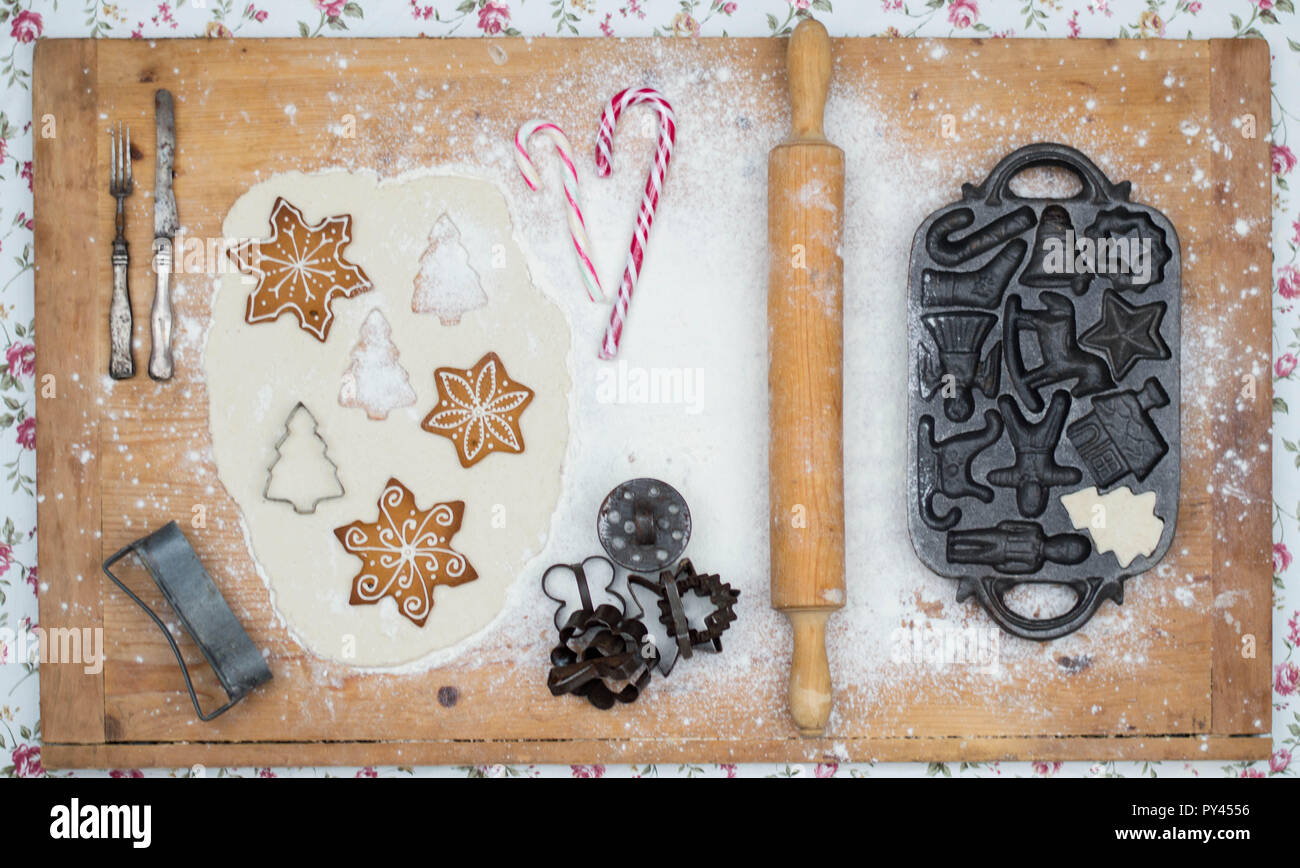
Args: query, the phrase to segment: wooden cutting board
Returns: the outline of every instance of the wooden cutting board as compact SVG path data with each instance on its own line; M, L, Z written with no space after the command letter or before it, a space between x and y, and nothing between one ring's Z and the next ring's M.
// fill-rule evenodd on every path
M185 227L196 237L218 237L224 213L255 177L347 163L385 169L461 161L457 135L509 136L547 89L566 93L555 120L587 137L612 84L570 89L573 79L616 63L651 84L665 68L744 66L733 87L750 112L785 112L784 42L772 39L668 41L508 40L41 41L35 61L37 440L41 627L103 627L108 657L101 673L86 674L78 664L40 666L44 763L49 767L556 762L1264 758L1270 751L1270 297L1269 54L1263 41L837 40L837 94L868 91L902 143L965 165L993 165L990 156L1042 138L1072 143L1072 132L1102 130L1137 198L1160 207L1178 229L1184 254L1184 359L1214 359L1215 377L1185 371L1182 426L1184 447L1177 537L1161 573L1142 577L1146 652L1126 679L1105 678L1080 660L1055 660L1049 648L996 683L931 675L882 699L866 685L840 684L839 711L825 740L800 741L784 713L784 697L735 682L705 702L679 690L608 713L546 694L544 660L515 659L511 649L417 675L367 674L331 667L303 651L277 622L242 538L237 511L210 466L184 457L207 444L206 395L195 347L182 349L174 382L106 382L112 200L107 194L108 123L129 119L140 152L129 216L137 336L147 322L152 283L146 264L151 238L152 97L157 86L172 89L178 104L178 194ZM168 646L153 624L101 578L99 564L107 554L175 517L275 670L275 681L213 724L196 722ZM438 95L440 111L421 118L422 135L402 135L401 95L417 86ZM178 320L206 317L209 278L181 275ZM208 708L223 696L188 637L180 639ZM336 102L368 107L351 139L326 132L337 119ZM1189 198L1182 166L1203 166L1206 193ZM166 606L138 569L127 578L156 609ZM205 528L190 527L195 504L205 504ZM1140 117L1151 139L1124 132ZM753 664L784 669L784 655Z

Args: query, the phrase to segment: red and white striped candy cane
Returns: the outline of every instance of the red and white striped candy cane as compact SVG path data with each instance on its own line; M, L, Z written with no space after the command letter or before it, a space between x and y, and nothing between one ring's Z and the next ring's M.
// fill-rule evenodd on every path
M649 234L675 143L675 116L670 103L654 88L628 88L616 94L605 108L601 119L595 154L598 174L602 177L608 176L612 170L611 157L614 129L622 112L629 107L642 103L650 104L657 112L659 120L659 137L654 162L648 177L630 246L626 266L599 354L602 359L612 359L617 354L628 312L628 308L640 271Z
M568 207L568 222L571 239L589 299L593 301L603 301L605 297L590 254L591 246L586 231L580 201L578 181L571 143L561 128L552 122L541 119L532 119L519 126L515 138L515 159L525 182L531 190L539 190L541 178L527 150L529 139L535 134L541 134L553 143L565 167L563 185Z

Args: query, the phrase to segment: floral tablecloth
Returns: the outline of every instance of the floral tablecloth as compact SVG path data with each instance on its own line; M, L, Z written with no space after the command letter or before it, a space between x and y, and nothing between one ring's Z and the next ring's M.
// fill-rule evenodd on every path
M43 37L157 38L162 37L500 36L509 35L650 36L673 37L784 35L802 14L815 13L835 35L949 37L1180 38L1259 37L1268 40L1273 54L1274 290L1274 565L1275 584L1273 740L1272 759L1255 763L1047 763L826 765L812 766L530 767L207 770L206 774L372 776L406 774L524 776L960 775L1295 776L1300 737L1300 583L1293 574L1293 547L1300 532L1300 427L1288 408L1300 404L1300 311L1295 310L1300 291L1300 207L1289 188L1298 161L1288 142L1289 125L1300 120L1300 24L1292 0L797 0L276 0L194 0L102 2L98 0L0 0L0 328L5 350L0 372L0 464L5 472L0 500L0 637L36 625L39 582L36 545L32 208L31 76L34 41ZM0 639L0 776L43 776L37 673ZM114 770L112 776L190 773L159 770Z

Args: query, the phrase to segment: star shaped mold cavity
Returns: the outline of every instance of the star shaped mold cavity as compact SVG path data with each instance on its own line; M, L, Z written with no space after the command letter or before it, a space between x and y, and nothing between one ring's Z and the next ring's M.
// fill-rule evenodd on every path
M1141 305L1130 305L1114 289L1107 289L1103 296L1100 320L1079 337L1080 345L1101 351L1105 356L1117 380L1122 380L1139 360L1146 359L1160 361L1170 359L1170 350L1159 333L1166 306L1163 302Z
M330 306L335 297L351 298L372 288L372 283L359 266L344 259L341 250L351 242L351 215L329 216L313 226L307 224L301 211L283 198L276 198L270 218L273 231L270 239L245 241L228 253L241 271L256 278L256 286L248 297L245 319L250 324L274 320L287 312L296 317L301 328L324 343L334 319Z
M393 477L387 483L378 501L378 518L373 522L358 521L335 529L334 533L347 551L363 560L362 568L354 580L349 602L353 605L375 604L384 597L392 597L400 612L417 626L423 626L432 611L435 585L456 586L475 580L479 575L463 554L451 548L451 539L460 529L464 511L464 501L436 503L426 510L418 509L414 494Z
M469 468L493 452L519 453L525 450L519 418L534 397L533 389L511 380L498 355L490 351L470 369L439 368L434 372L439 401L421 424L423 429L451 440L455 444L462 467Z

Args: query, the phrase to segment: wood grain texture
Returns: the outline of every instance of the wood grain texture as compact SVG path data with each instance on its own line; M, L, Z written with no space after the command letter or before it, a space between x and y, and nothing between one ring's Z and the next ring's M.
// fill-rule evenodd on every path
M822 126L832 67L829 38L822 24L810 19L800 23L788 41L787 70L792 119L790 137L771 152L768 167L768 253L770 582L772 605L790 616L793 642L788 691L790 714L802 736L819 736L825 732L832 708L832 684L825 636L827 615L845 604L843 428L843 262L841 254L844 214L845 154L827 140Z
M100 573L100 457L99 378L106 374L108 284L99 282L106 271L112 231L99 243L105 223L99 208L107 194L107 174L98 172L100 149L107 155L108 137L98 135L97 43L90 41L39 41L34 62L34 137L33 184L35 201L45 207L44 215L38 210L34 229L36 345L36 416L37 488L44 505L38 507L38 563L43 587L39 596L39 623L48 636L77 636L83 657L88 648L84 640L103 628ZM47 742L102 742L104 738L104 673L89 674L81 660L69 659L73 645L51 640L50 648L62 647L58 663L47 657L40 666L42 735Z
M352 765L416 766L447 763L452 756L457 764L584 764L599 756L602 762L687 764L760 762L819 763L927 761L948 762L1177 760L1195 756L1205 760L1242 761L1262 759L1258 738L1213 736L1153 736L1101 738L1010 737L804 740L633 739L534 741L397 741L370 743L273 742L220 744L185 742L140 744L50 745L42 752L43 764L52 769L178 767L204 765L208 776L221 766L250 767Z
M1218 345L1192 351L1206 337L1249 348L1267 389L1268 262L1243 259L1237 267L1259 268L1259 294L1219 302L1217 201L1188 186L1193 166L1218 173L1208 136L1184 136L1179 125L1190 117L1207 130L1229 126L1210 94L1235 87L1219 42L835 40L835 98L869 99L900 141L951 170L953 200L963 180L979 180L1002 154L1033 140L1054 140L1104 154L1111 178L1133 180L1135 198L1161 208L1179 230L1184 256L1183 478L1177 538L1160 569L1129 583L1123 607L1107 606L1079 637L1104 657L1118 640L1144 649L1123 671L1056 658L1049 645L998 678L888 667L877 684L842 684L827 739L803 744L784 714L784 689L767 690L763 671L784 661L754 659L755 678L707 699L669 690L607 713L552 698L544 688L549 612L527 617L532 643L489 645L475 666L460 663L417 675L362 674L306 654L277 620L244 543L238 511L207 459L206 390L196 371L211 278L177 275L177 379L105 384L112 202L107 193L107 119L130 121L141 153L135 180L142 191L152 187L152 90L165 85L177 96L177 192L182 221L195 237L219 237L223 215L254 179L287 170L362 164L386 173L460 161L477 137L508 142L519 119L545 109L579 141L592 137L609 84L564 90L583 71L617 67L652 83L664 64L745 69L731 84L746 112L781 117L785 85L783 42L762 39L721 41L511 40L471 40L280 40L40 43L35 102L80 125L52 142L36 140L38 373L59 373L60 399L38 403L38 471L43 619L55 624L63 600L93 608L101 593L97 565L103 555L176 517L255 642L267 651L276 680L211 726L196 723L166 641L128 599L103 590L103 622L109 656L101 679L72 679L53 666L41 667L46 765L248 764L524 761L716 760L816 758L845 747L847 759L1260 758L1269 754L1269 739L1217 737L1260 732L1232 704L1266 709L1271 574L1266 553L1269 456L1243 463L1224 459L1224 449L1267 448L1269 412L1240 413L1225 430L1214 390ZM1228 200L1266 220L1248 242L1267 236L1268 165L1234 158L1229 168L1245 173ZM1216 599L1233 599L1233 620L1258 626L1257 659L1236 672L1214 614ZM153 213L139 189L127 208L132 253L149 250ZM180 640L208 706L222 696L191 642ZM44 179L51 153L78 140L91 143ZM1248 491L1242 522L1211 492ZM423 91L437 94L437 110L420 113L425 135L409 134ZM163 603L138 570L124 578L154 606ZM357 113L354 139L330 133L345 109ZM143 255L135 255L132 279L136 289L153 285ZM136 324L147 321L149 291L134 293ZM959 117L959 136L939 136L944 113ZM443 686L457 687L460 701L446 708L435 699ZM196 505L205 508L205 528L185 524ZM525 97L501 85L503 79L529 82ZM681 109L699 100L689 91L671 95ZM541 81L561 89L539 105Z
M771 602L776 609L838 608L844 601L843 417L843 264L840 254L844 190L844 153L832 144L793 143L774 149L768 164L769 228L769 275L768 298L770 421Z
M1245 589L1228 577L1238 569L1258 574L1271 570L1272 491L1269 478L1239 471L1244 460L1259 466L1271 466L1271 436L1261 436L1261 430L1271 431L1272 410L1271 331L1271 284L1273 271L1271 180L1264 170L1272 164L1269 140L1271 99L1268 44L1261 39L1215 41L1210 59L1216 72L1210 94L1214 133L1224 145L1211 159L1216 206L1213 210L1213 272L1210 304L1216 315L1236 325L1224 334L1215 350L1234 361L1234 376L1219 384L1207 398L1213 408L1215 455L1221 481L1213 491L1214 573L1213 732L1267 732L1271 725L1271 667L1272 587L1254 583Z

